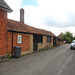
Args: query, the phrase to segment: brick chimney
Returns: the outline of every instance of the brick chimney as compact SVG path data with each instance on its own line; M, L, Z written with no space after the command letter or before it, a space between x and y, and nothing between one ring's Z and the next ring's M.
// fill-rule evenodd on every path
M20 22L24 23L24 9L22 7L20 10Z

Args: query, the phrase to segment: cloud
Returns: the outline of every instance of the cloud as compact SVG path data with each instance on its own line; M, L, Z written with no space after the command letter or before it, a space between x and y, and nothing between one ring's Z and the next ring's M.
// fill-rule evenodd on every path
M75 12L72 12L67 14L68 18L67 25L68 23L69 27L75 27Z
M57 35L61 33L62 32L69 31L74 33L75 36L74 27L75 29L75 0L36 0L38 4L38 6L31 6L33 5L25 6L27 5L22 6L25 10L25 23L35 27L51 31L55 34ZM8 14L8 18L13 19L19 21L19 14L20 16L19 11L20 7L21 9L21 4L23 0L14 0L16 1L12 0L5 0L13 10L13 13Z
M27 19L29 17L28 21L30 18L34 20L30 22L33 24L35 24L33 22L38 20L38 24L40 24L40 22L45 25L51 26L62 27L66 27L64 26L69 27L74 26L75 22L74 21L74 15L72 16L69 15L73 15L68 13L74 13L75 14L74 8L75 4L74 6L74 0L37 0L38 4L38 6L23 6L23 7L26 11L27 18L26 16ZM27 15L28 13L29 15L30 16ZM72 22L71 20L72 18Z
M75 34L74 30L71 30L75 28L75 9L74 11L75 3L74 5L75 1L75 0L37 0L38 4L38 6L23 6L23 9L24 7L26 14L25 12L26 16L25 15L26 20L25 18L27 24L30 24L32 26L43 29L49 30L56 34L57 35L61 33L62 32L69 31L74 33L75 36Z
M12 13L8 13L8 18L11 19L19 21L19 14L20 16L19 11L21 7L22 0L5 0L8 5L10 6L13 11Z
M44 13L49 14L47 15L46 15L43 21L41 22L50 26L62 27L66 27L64 26L68 27L75 26L75 21L74 23L75 20L74 19L75 15L74 17L75 13L75 9L74 11L75 7L75 3L74 5L75 1L75 0L43 0L45 1L41 0L37 0L40 7L41 7L41 11L43 11L42 9L44 8ZM73 14L73 15L72 16L72 14Z

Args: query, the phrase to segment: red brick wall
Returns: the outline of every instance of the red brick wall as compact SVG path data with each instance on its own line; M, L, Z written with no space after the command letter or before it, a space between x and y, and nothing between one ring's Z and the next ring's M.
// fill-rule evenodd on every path
M0 55L5 55L7 52L7 45L6 47L7 43L7 39L6 41L7 35L7 13L4 11L0 10Z
M47 44L47 35L45 38L46 46Z
M7 54L11 54L12 52L12 33L11 32L7 32Z
M17 33L13 33L13 48L14 46L18 46L22 47L22 51L26 51L30 50L30 35L28 34ZM8 54L11 54L12 50L12 33L10 32L8 32L8 44L7 51L8 49ZM22 37L22 43L20 44L18 44L18 35L21 35Z

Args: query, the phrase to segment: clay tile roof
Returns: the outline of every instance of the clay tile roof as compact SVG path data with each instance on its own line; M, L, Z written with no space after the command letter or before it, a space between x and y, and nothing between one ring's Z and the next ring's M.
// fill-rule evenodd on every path
M60 35L59 33L58 38L61 38L62 40L62 38L61 34L64 34L62 33L62 31Z
M58 35L59 38L61 38L61 35Z
M57 38L62 39L61 34L57 36L59 37Z
M12 12L12 10L4 0L0 0L0 9L4 10L8 12Z
M8 29L8 30L21 32L33 33L38 34L47 35L56 37L56 35L55 35L50 31L45 30L32 27L26 24L24 24L20 22L12 20L10 20L8 19L7 25Z

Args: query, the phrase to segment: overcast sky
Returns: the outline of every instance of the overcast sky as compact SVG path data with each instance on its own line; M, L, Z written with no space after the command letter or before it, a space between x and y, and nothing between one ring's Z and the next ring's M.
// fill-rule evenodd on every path
M62 31L64 33L65 31L69 31L73 33L74 36L75 34L75 0L5 0L9 5L12 9L13 11L13 13L9 13L8 16L9 19L13 19L14 20L19 21L20 13L19 15L19 10L20 8L24 8L25 10L25 23L31 26L32 26L43 29L50 31L52 31L55 35L59 35Z

